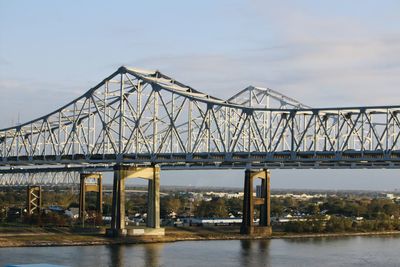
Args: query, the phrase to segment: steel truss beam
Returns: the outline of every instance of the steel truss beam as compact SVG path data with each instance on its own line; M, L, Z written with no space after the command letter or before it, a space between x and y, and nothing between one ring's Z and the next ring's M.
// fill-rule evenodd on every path
M122 67L80 97L50 114L15 127L0 130L0 165L7 169L11 166L55 165L62 166L69 164L83 166L101 164L111 165L125 163L148 165L158 164L163 168L223 168L253 165L271 168L275 166L295 168L398 168L400 164L400 123L399 118L400 106L333 108L311 108L269 89L249 87L227 101L207 95L181 83L157 71L145 71ZM277 105L270 105L270 101L278 101Z
M71 171L66 171L50 172L46 171L42 172L34 172L14 173L7 172L3 173L0 173L0 186L53 186L55 185L64 186L76 184L79 184L79 172Z

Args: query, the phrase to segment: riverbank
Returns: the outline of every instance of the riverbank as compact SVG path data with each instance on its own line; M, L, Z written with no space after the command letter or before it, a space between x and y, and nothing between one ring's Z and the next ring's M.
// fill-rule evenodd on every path
M204 240L248 240L271 239L288 239L311 238L321 238L326 237L333 238L338 237L359 236L393 235L400 236L400 231L371 232L343 233L328 233L316 234L312 233L302 234L296 234L281 232L274 232L271 237L259 237L240 235L238 227L184 227L172 228L165 228L166 232L165 236L155 237L137 237L115 238L109 238L104 235L104 230L90 231L82 231L65 228L14 228L10 229L4 228L0 228L0 247L26 247L49 246L84 246L105 245L128 244L151 243Z

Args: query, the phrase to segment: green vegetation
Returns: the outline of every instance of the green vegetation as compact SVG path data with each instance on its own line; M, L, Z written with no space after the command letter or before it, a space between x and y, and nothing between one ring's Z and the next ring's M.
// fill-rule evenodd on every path
M225 203L225 199L221 198L215 198L210 201L201 201L197 207L195 213L196 217L208 217L212 218L223 217L227 217L228 215L228 209Z
M312 216L307 218L303 221L293 221L289 222L284 225L284 229L286 232L303 233L328 233L351 232L360 232L383 231L391 231L396 230L400 231L400 219L384 220L370 220L356 221L351 218L343 217L332 216L326 221L321 218Z
M285 223L283 229L289 232L295 232L299 233L306 232L320 233L325 232L356 232L383 231L400 230L400 205L393 200L380 198L365 198L346 196L348 197L329 197L326 199L300 200L296 201L287 199L273 199L276 206L271 212L278 216L283 214L287 211L297 214L306 214L301 219L293 220Z
M271 197L271 215L274 229L288 232L301 233L362 232L400 230L400 202L393 199L384 198L377 193L343 194L338 193L327 196L320 196L304 198L298 197ZM243 198L233 198L204 195L200 197L190 192L170 191L167 195L163 195L160 199L160 215L163 220L173 220L178 217L199 217L218 218L232 216L241 217ZM23 213L26 206L26 188L3 188L0 192L0 221L4 226L17 223L27 225L50 226L72 226L81 224L78 220L69 218L60 213L51 212L29 215ZM52 205L56 205L66 208L78 208L78 191L65 188L46 188L42 193L42 203L44 208ZM141 223L147 210L147 195L143 193L128 193L126 197L126 215L130 218L137 217ZM96 194L88 193L86 197L86 209L90 217L86 221L85 226L102 225L102 218L96 215ZM110 193L104 193L103 198L103 214L108 217L111 212L111 206L112 198ZM13 208L24 216L7 217L7 210ZM255 219L260 215L256 209Z

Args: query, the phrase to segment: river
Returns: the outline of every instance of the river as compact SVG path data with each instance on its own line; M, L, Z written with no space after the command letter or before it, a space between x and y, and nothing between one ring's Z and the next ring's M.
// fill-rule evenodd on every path
M168 243L109 246L35 247L13 248L0 248L0 265L30 263L48 263L72 266L157 266L230 266L325 266L400 266L400 236L378 236L364 237L320 238L288 239L256 240L210 241L189 241Z

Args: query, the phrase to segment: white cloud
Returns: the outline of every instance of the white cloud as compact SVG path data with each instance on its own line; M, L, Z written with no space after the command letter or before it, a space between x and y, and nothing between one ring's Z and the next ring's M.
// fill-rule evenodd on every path
M400 27L388 26L381 31L376 26L378 18L372 17L366 21L357 17L351 17L336 13L319 13L294 4L270 4L263 1L253 1L253 7L249 10L236 10L234 16L239 16L241 11L246 17L246 25L253 25L257 29L248 33L248 47L238 45L234 50L230 43L227 51L204 49L194 53L178 51L171 53L171 49L157 50L155 56L149 57L147 52L142 59L124 63L137 67L157 69L195 88L218 97L226 98L250 84L265 87L271 87L304 103L313 106L379 105L400 103L400 96L398 89L400 82ZM107 71L102 66L101 73L85 73L86 77L77 76L72 82L59 81L51 83L45 82L48 78L42 75L35 82L6 79L0 80L0 92L5 96L0 101L2 112L20 110L31 115L34 108L22 107L23 103L29 99L30 105L38 105L42 115L42 110L51 111L48 103L49 99L51 108L57 108L79 95L114 71L115 60L112 56L109 60L105 59L104 66L108 66ZM393 23L398 22L398 18L391 15L386 18ZM262 38L268 35L273 35L272 41L268 38ZM252 36L256 31L259 36ZM148 41L143 37L143 44ZM84 80L87 76L91 82ZM165 46L173 46L172 42Z
M379 39L366 42L348 42L326 43L322 42L304 43L295 43L275 48L248 50L238 54L194 54L166 57L148 58L139 63L148 67L152 64L177 79L205 92L224 98L245 87L250 84L266 87L272 87L305 103L314 106L379 105L400 103L400 96L398 89L400 82L400 41Z
M333 13L311 11L297 5L281 4L270 5L263 1L255 1L253 12L261 23L259 35L266 34L264 24L274 28L274 43L258 42L247 49L238 49L234 52L223 52L219 53L201 52L194 54L181 54L143 59L140 63L146 66L150 64L202 91L221 97L225 97L250 84L274 88L307 104L320 107L326 106L371 105L400 104L399 86L400 82L400 28L393 27L393 23L400 25L399 20L392 16L385 18L356 15L347 17L339 12ZM391 10L385 11L388 15L393 14Z

